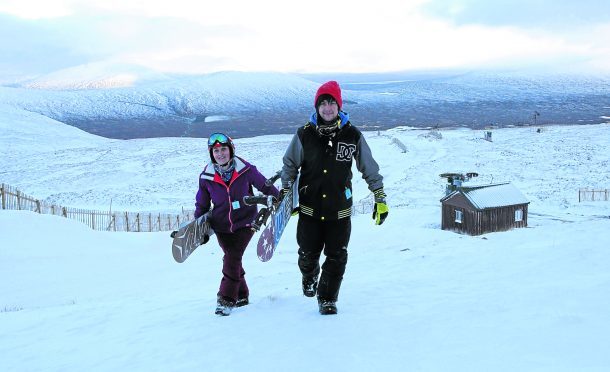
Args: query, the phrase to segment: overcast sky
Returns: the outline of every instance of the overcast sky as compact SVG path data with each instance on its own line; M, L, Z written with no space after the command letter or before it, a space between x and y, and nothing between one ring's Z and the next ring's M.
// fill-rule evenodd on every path
M222 70L303 72L368 72L422 69L534 68L541 70L610 72L610 0L560 0L377 0L373 1L313 0L304 1L262 0L0 0L0 74L38 74L95 62L137 64L162 72L207 73Z

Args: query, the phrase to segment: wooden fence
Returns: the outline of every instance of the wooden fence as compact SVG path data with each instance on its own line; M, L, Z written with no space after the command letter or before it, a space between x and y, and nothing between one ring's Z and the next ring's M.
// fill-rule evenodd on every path
M610 200L609 198L610 194L610 189L598 190L579 189L579 202L586 201L606 201Z
M371 197L359 201L352 206L352 215L361 214L367 214L372 213L372 212L374 208L374 202L373 197Z
M50 204L27 195L11 186L2 183L0 188L2 210L26 210L44 214L51 214L80 221L95 230L106 231L120 231L143 232L166 231L175 230L183 223L194 219L193 211L183 211L179 214L148 213L136 212L123 212L101 211L72 208Z
M36 199L23 193L14 187L2 183L0 188L2 210L26 210L44 214L51 214L76 220L85 224L95 230L108 231L149 232L176 230L183 223L194 219L194 211L182 210L181 214L168 214L144 212L118 212L81 209L66 207L50 204L42 200ZM372 213L374 204L372 197L358 201L352 207L352 215Z
M394 137L393 136L391 143L396 145L397 146L398 146L402 153L406 153L408 151L407 148L398 138Z

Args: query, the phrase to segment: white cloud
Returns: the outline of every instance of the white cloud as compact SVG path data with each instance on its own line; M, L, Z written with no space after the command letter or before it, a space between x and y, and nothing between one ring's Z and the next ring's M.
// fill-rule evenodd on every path
M332 2L319 0L295 3L278 0L207 2L184 0L165 1L141 0L48 0L7 0L0 5L0 12L28 19L38 19L57 26L57 37L65 45L69 44L76 54L94 55L97 59L141 64L161 71L202 73L219 70L266 70L311 72L320 71L378 71L437 68L465 68L519 64L553 65L563 61L586 61L586 67L600 69L609 58L607 23L571 30L567 25L563 31L502 25L459 23L422 10L440 1L425 1L377 0L374 5L343 1ZM471 2L448 2L456 13L473 12Z
M27 19L31 19L54 18L68 16L74 13L73 5L77 1L65 0L50 0L46 1L36 0L3 0L0 4L0 13L4 13Z

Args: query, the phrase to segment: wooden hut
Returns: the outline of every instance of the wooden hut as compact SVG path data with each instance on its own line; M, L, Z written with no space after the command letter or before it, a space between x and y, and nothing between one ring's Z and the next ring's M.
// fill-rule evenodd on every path
M442 205L442 229L470 235L479 235L491 232L504 231L520 227L526 227L529 201L515 186L508 183L474 186L467 186L463 185L450 193L440 200Z

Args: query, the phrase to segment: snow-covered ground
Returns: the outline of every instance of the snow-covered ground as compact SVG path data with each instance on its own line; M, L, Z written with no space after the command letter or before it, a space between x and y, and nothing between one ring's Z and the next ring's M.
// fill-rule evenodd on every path
M257 260L253 240L244 258L253 303L224 318L212 314L221 273L221 252L215 239L195 252L183 265L172 260L168 233L127 233L95 232L75 221L23 211L0 211L0 368L4 371L98 371L121 370L152 371L285 371L606 371L610 363L607 347L610 343L610 202L578 202L578 188L610 188L608 124L585 126L551 126L538 133L535 128L494 129L492 142L483 141L480 130L441 130L442 139L425 131L402 128L365 134L384 175L390 206L389 219L381 226L374 226L369 215L355 215L348 265L336 316L319 316L315 301L301 295L295 237L296 219L289 224L275 257L265 264ZM209 159L203 139L164 138L121 141L96 137L35 114L0 107L0 180L29 194L67 206L106 209L112 199L113 209L174 211L192 207L200 167ZM473 237L440 230L440 202L445 184L440 172L479 172L478 183L512 181L531 201L527 228ZM238 154L253 162L268 176L278 169L290 135L236 139ZM355 168L354 194L356 202L371 197ZM408 148L404 154L395 143L396 139Z

